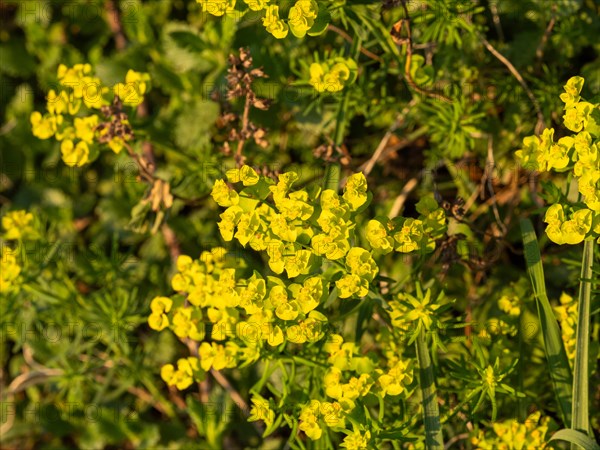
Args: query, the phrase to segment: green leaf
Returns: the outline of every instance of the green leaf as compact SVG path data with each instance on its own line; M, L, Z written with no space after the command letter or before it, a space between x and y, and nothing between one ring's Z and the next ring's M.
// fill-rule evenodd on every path
M539 247L532 222L528 219L521 219L520 223L527 269L531 280L539 317L547 360L562 419L565 425L571 423L571 391L573 379L561 334L559 327L546 293L545 280Z
M326 168L324 180L323 185L323 190L331 189L338 193L339 187L340 173L341 169L339 164L328 164Z
M199 99L190 105L184 108L180 115L176 119L175 124L174 135L176 144L181 148L188 151L193 156L200 156L199 152L205 149L210 144L210 135L209 131L219 115L220 109L217 103L203 99Z
M331 21L331 15L328 9L320 6L317 16L313 25L307 33L310 36L317 36L324 33L327 29L328 26Z
M560 440L568 442L579 446L585 450L600 450L600 446L593 439L584 433L573 429L562 429L553 434L553 436L548 440L551 441Z
M437 400L435 381L433 367L425 338L425 332L422 327L416 339L416 345L417 357L419 365L419 382L422 393L423 410L424 418L426 446L429 450L444 449L443 437Z
M590 335L590 314L592 278L592 271L595 243L593 238L588 238L584 243L584 247L581 265L581 279L580 283L576 351L574 363L573 390L572 419L571 428L577 430L590 434L589 413L589 378L588 363Z
M184 48L190 50L194 52L199 52L203 51L206 47L204 41L198 36L190 31L173 31L168 34L175 42L179 47Z

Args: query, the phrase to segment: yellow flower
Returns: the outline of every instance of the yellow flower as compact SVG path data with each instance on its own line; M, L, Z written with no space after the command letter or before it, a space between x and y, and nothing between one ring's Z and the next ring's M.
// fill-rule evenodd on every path
M309 404L304 406L301 411L299 418L300 422L299 429L305 433L311 440L318 440L322 434L322 430L318 422L319 418L321 403L317 400L311 400Z
M564 125L570 130L576 132L580 131L587 126L591 114L594 109L594 105L590 103L586 102L580 102L567 109L565 114L563 117L564 121Z
M244 2L248 5L249 9L253 10L254 11L259 11L265 8L267 3L271 0L244 0Z
M369 444L371 437L371 432L367 430L362 435L360 431L356 430L351 434L347 435L340 446L349 450L361 450L369 448Z
M365 177L361 172L351 175L348 179L344 188L343 198L350 204L352 210L356 210L367 201L367 182Z
M12 211L6 214L2 219L2 226L5 231L4 238L8 240L15 240L24 238L29 239L34 239L38 237L38 233L32 225L31 223L34 218L32 213L29 213L24 210L19 210L15 211Z
M297 294L297 301L300 306L303 313L307 314L318 306L323 293L323 280L319 277L316 276L306 279Z
M501 310L511 316L519 316L521 310L519 304L519 298L516 296L509 297L508 295L503 295L498 301L498 305Z
M135 85L137 93L141 96L143 101L143 95L147 92L148 88L148 84L150 80L150 77L148 73L141 73L130 69L127 73L125 78L126 84L131 85Z
M98 124L98 115L92 115L92 116L81 118L76 117L74 120L75 133L76 137L80 139L88 144L92 144L94 138L95 130Z
M56 133L57 129L57 125L62 122L62 116L58 115L59 116L48 115L42 116L42 114L36 111L31 114L30 119L33 134L40 139L47 139L51 137Z
M108 143L109 148L116 154L120 153L124 146L124 141L121 137L115 136Z
M584 83L584 77L576 76L569 79L564 87L565 93L561 94L560 98L565 104L565 108L569 108L571 107L580 100L580 93Z
M239 221L237 225L237 230L234 236L241 244L245 247L248 242L254 237L255 233L259 228L260 224L260 220L255 210L251 213L244 213L240 215Z
M419 249L420 243L424 237L423 223L420 219L406 218L401 220L399 230L392 236L397 243L395 250L404 253L409 253Z
M230 189L227 185L224 180L218 179L215 183L211 192L211 195L215 201L219 206L227 207L239 204L239 197L238 193L234 190Z
M311 241L311 247L316 255L322 256L323 255L330 260L335 260L343 258L350 249L350 244L347 235L348 234L346 229L338 226L334 226L330 230L328 234L319 234L313 237Z
M237 363L237 356L239 348L235 343L229 342L224 346L220 344L203 342L200 346L198 353L200 357L200 365L204 371L208 371L212 368L215 370L221 370L225 368L233 368Z
M301 38L305 36L307 31L313 26L318 13L318 6L315 0L297 0L294 6L291 6L288 17L289 28L296 37Z
M234 11L236 0L196 0L202 7L203 12L207 12L215 16L221 16L227 13Z
M279 18L279 7L276 5L269 5L266 9L266 15L262 20L265 27L267 31L273 35L276 39L282 39L286 37L288 33L289 27L283 20Z
M72 140L63 140L61 144L61 148L62 158L65 163L69 166L73 166L80 167L84 165L88 162L89 153L89 149L87 143L83 141L79 141L75 146Z
M368 281L354 274L346 274L340 279L336 281L336 286L339 291L339 298L348 298L354 295L356 295L361 298L367 295L368 291Z
M546 417L540 420L541 414L539 411L532 414L526 419L524 423L520 423L515 420L508 420L501 422L495 422L489 431L480 430L471 438L471 442L477 449L486 450L513 450L546 449L549 436L547 438L549 418Z
M268 427L273 424L275 417L275 413L270 407L269 401L265 399L261 396L257 394L253 394L251 399L252 405L248 419L249 422L263 420Z
M11 252L3 251L0 247L0 293L4 292L7 293L16 289L19 285L19 275L21 271L21 268L18 264L15 255Z
M293 301L291 302L287 302L277 306L275 312L276 316L282 320L289 321L296 319L300 312L300 307L298 302Z
M76 64L71 68L69 68L63 64L60 64L57 70L57 75L60 83L64 86L72 86L78 83L83 79L85 75L91 74L92 68L90 64Z
M378 268L370 253L366 250L359 247L353 247L347 254L345 259L346 265L352 274L358 275L360 277L365 279L370 282L374 279L378 272Z
M231 183L237 183L241 181L244 186L249 186L257 184L259 180L259 177L257 173L251 166L244 165L239 169L231 169L226 172L226 176Z
M555 307L554 310L560 324L562 336L568 358L571 363L574 359L576 350L576 335L578 311L578 302L573 300L573 298L565 293L562 293L560 299L560 306Z
M331 93L340 91L348 84L353 81L356 76L356 64L352 59L337 58L323 63L312 63L309 69L310 74L309 83L319 92L329 92Z
M546 231L549 238L554 242L560 245L565 244L577 244L583 241L586 235L591 230L593 216L593 212L588 209L582 209L573 213L570 220L565 220L565 213L562 204L554 204L547 210L544 221L549 224Z
M201 314L199 310L192 309L191 307L179 307L174 313L172 321L172 329L177 336L181 338L188 338L198 341L202 340L205 335L204 325L200 320L200 316Z
M201 371L198 358L192 357L179 359L177 362L177 371L172 364L167 364L161 368L161 378L170 386L176 386L177 389L182 390L192 385L194 380L199 381L204 378L204 372Z
M379 250L386 254L392 251L393 249L394 242L393 238L389 236L383 224L376 220L371 220L367 223L366 230L366 237L369 243L374 249Z
M107 86L102 86L100 79L96 78L86 77L79 86L77 86L73 96L82 98L85 105L89 108L99 109L108 103L102 96L110 91Z
M54 90L50 90L47 97L47 109L50 114L55 115L61 115L66 112L71 115L77 114L81 105L81 99L70 99L66 91L61 91L58 95Z
M172 306L172 300L167 297L156 297L151 301L151 306L152 314L149 316L148 321L149 326L153 329L159 331L169 326L169 322L167 314L170 310Z
M273 214L270 218L270 228L273 233L278 237L284 241L295 242L297 238L297 233L296 228L288 223L285 217L281 214Z
M413 379L413 370L411 362L409 361L398 360L389 370L387 373L382 373L377 380L381 389L382 395L393 395L391 396L399 395L406 391L406 387L412 383Z
M220 215L221 221L217 224L220 232L222 236L225 241L231 241L233 238L235 226L243 213L241 207L235 205L228 208Z

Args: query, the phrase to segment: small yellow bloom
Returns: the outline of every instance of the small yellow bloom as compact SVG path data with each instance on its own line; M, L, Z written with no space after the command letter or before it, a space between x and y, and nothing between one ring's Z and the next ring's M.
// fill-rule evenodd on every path
M80 139L88 144L92 144L94 139L95 130L98 125L98 115L93 115L91 116L82 118L76 117L74 120L75 133L76 137Z
M167 314L170 310L172 306L172 300L167 297L156 297L151 301L151 306L152 314L149 316L148 321L149 326L153 329L159 331L169 326L169 322Z
M37 231L32 227L32 222L34 218L32 213L29 213L24 210L19 210L17 211L12 211L6 214L2 219L2 226L5 231L4 238L8 240L13 240L25 238L37 238Z
M80 167L84 165L88 162L89 152L89 148L87 143L83 141L79 141L75 146L72 140L63 140L61 144L61 148L62 158L65 163L69 166L73 166Z
M30 119L33 134L40 139L47 139L51 137L56 133L59 122L62 122L62 116L58 116L48 115L42 116L42 114L36 111L31 114Z
M8 293L8 292L16 289L19 285L19 275L21 271L21 267L18 265L16 257L12 252L4 251L0 247L0 292Z
M291 7L289 12L288 19L289 28L296 37L301 38L305 36L307 32L313 26L318 13L318 6L315 0L297 0L294 6Z
M211 192L211 195L218 205L223 207L227 207L239 204L239 196L236 191L229 188L225 182L225 181L220 179L216 181Z
M286 37L289 31L289 27L283 20L279 18L279 6L275 5L269 5L266 9L266 15L262 20L265 27L267 31L273 35L276 39L282 39Z
M236 0L196 0L202 7L203 12L207 12L212 15L217 16L222 16L227 13L234 11Z

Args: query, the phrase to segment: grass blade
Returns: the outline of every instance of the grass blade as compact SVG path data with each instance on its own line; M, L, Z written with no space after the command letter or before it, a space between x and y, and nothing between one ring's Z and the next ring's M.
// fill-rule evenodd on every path
M600 446L594 440L586 434L576 430L570 429L562 429L553 434L549 441L560 440L568 442L577 445L581 447L585 450L600 450Z
M337 193L339 189L339 185L341 169L339 164L333 163L329 163L326 167L325 171L325 175L323 185L323 189L325 190L329 189L333 190Z
M569 426L571 422L572 400L571 394L573 379L561 334L559 327L546 293L544 275L540 252L532 222L528 219L522 219L520 223L527 269L531 279L543 337L545 351L554 389L562 419L565 426Z
M426 437L426 448L430 450L439 450L444 449L443 439L434 377L433 368L430 357L425 338L425 332L422 328L416 339L416 347L419 366L419 376L424 412L424 421Z
M594 239L589 239L584 242L584 248L581 267L581 276L579 296L577 337L574 367L573 399L572 410L572 421L571 428L585 433L590 435L589 414L589 404L588 400L589 394L588 361L589 355L591 294L592 281L591 283L593 261L594 245Z

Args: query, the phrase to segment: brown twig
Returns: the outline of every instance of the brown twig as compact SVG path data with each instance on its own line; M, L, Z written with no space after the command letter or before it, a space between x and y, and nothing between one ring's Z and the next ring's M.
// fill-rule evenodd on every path
M410 71L412 63L413 47L411 24L408 8L406 4L406 0L401 1L405 16L405 19L402 19L399 23L401 28L404 23L406 30L406 39L400 40L396 43L406 44L406 58L404 76L407 82L411 88L420 94L448 103L452 103L452 99L438 92L426 90L417 85L413 79Z
M517 80L523 88L535 108L538 120L535 129L536 133L540 133L545 127L545 120L539 103L533 94L525 80L511 62L493 47L485 38L481 38L481 41L489 52L493 55L508 68L511 73Z
M505 38L502 27L496 2L492 1L491 3L490 1L490 10L492 14L492 19L497 33L500 40L504 42Z
M544 50L550 35L556 23L556 16L553 14L547 26L540 42L536 50L536 57L540 63L543 57ZM555 10L557 5L553 5L552 7L553 13Z
M329 24L327 29L334 32L340 36L345 40L351 44L353 43L353 38L345 31L335 26L336 25ZM359 50L360 52L369 58L383 64L384 60L380 57L372 52L361 46Z
M113 1L111 0L105 0L106 19L110 29L113 34L115 41L115 48L120 51L125 49L127 42L123 32L119 14Z
M242 124L242 129L240 135L241 136L238 142L235 157L236 165L240 168L243 164L245 159L242 154L243 148L245 144L246 140L245 136L249 133L249 114L251 103L251 97L248 92L245 97L244 109L243 112L241 126Z
M416 106L416 100L412 99L403 109L396 120L388 130L384 136L370 159L360 167L361 171L365 174L365 176L369 175L378 160L382 157L389 151L388 144L395 130L399 128L404 123L406 116L412 107Z
M492 180L495 164L493 150L493 138L491 134L488 137L488 149L485 169L481 181L482 184L486 184L492 201L492 207L496 221L502 232L502 237L506 236L507 230L506 226L501 220L496 200L495 192L493 186Z

